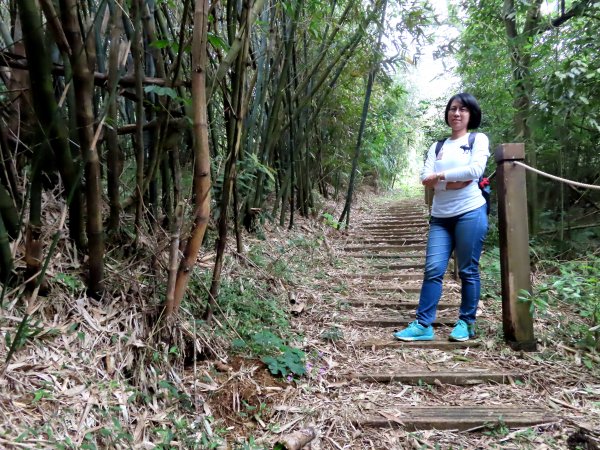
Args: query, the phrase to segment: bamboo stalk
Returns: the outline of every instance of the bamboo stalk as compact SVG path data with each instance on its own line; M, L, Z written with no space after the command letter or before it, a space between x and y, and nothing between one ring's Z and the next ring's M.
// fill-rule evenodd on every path
M53 151L57 166L64 184L66 193L77 190L80 181L79 176L79 171L74 162L68 142L67 133L54 96L53 81L51 77L51 61L41 32L42 26L39 15L39 11L35 2L31 0L18 0L20 18L23 25L25 46L31 67L30 78L33 104L39 124L46 134L47 144L39 147L39 151L47 151L48 145ZM83 248L83 242L81 238L81 202L79 196L73 196L69 206L69 229L71 237L79 248ZM36 163L33 164L35 171Z
M13 267L13 260L7 231L5 227L3 218L1 213L0 215L0 282L5 285L9 277Z
M104 246L103 235L100 162L95 143L93 102L94 96L93 70L96 58L95 45L89 22L87 37L82 32L78 15L78 6L76 0L61 0L61 17L67 39L73 52L70 59L73 70L73 82L76 106L76 116L79 144L85 164L85 191L87 207L87 228L89 268L88 287L88 293L95 297L101 296L103 290L104 256Z
M139 237L141 227L143 208L144 176L144 172L145 156L143 126L144 122L144 106L142 102L137 102L135 106L136 130L133 140L134 144L136 159L136 189L135 196L136 212L135 216L136 238L136 244ZM134 23L134 32L132 40L132 55L134 62L135 91L138 98L143 98L143 88L142 84L143 72L142 60L143 56L142 50L141 0L132 0L131 6Z
M178 270L173 302L166 302L166 317L170 316L177 311L184 295L208 224L210 212L210 190L211 186L210 173L210 159L208 138L206 83L207 56L208 0L196 0L194 15L194 27L192 45L192 87L194 154L194 195L193 226Z
M118 119L117 90L120 73L119 54L121 39L123 33L122 22L122 7L119 0L113 0L117 3L111 18L110 45L108 63L108 94L107 121L110 126L106 127L107 169L107 191L108 195L110 212L107 224L107 231L110 233L116 233L119 229L119 223L121 210L120 203L120 194L119 181L122 170L122 165L121 160L122 156L119 148L117 127Z
M218 224L219 234L216 249L216 255L211 284L208 304L204 315L205 321L211 321L220 284L221 273L228 231L228 212L234 189L234 181L236 177L236 167L243 131L243 127L247 106L244 102L245 97L246 69L246 62L249 46L249 34L245 34L242 38L243 44L242 50L238 55L234 71L231 76L233 91L232 96L234 113L230 115L231 121L229 125L228 141L229 152L224 171L223 182L223 189L220 204L220 214ZM244 7L241 14L241 29L249 30L249 19L248 2L244 2Z
M3 225L8 235L13 238L17 236L19 229L19 215L14 203L11 198L9 193L4 186L0 183L0 216L3 220Z

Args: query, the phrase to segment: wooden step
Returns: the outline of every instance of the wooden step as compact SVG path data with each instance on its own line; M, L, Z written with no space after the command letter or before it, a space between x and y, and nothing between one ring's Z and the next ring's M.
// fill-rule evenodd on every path
M407 238L424 237L423 231L427 230L424 228L420 228L416 230L415 229L397 230L384 230L364 232L359 232L351 233L350 236L358 239L362 238L387 237L393 237L398 239Z
M398 238L384 237L379 238L371 238L356 240L351 245L381 245L396 246L401 245L401 246L417 244L417 245L426 243L426 239L423 239L423 237L415 237L408 239Z
M355 346L374 350L397 348L434 349L450 351L458 349L471 348L475 348L481 345L480 341L477 339L460 342L455 342L447 340L447 338L439 337L431 341L420 341L406 342L392 339L386 340L368 340L355 345Z
M340 305L346 305L350 307L386 308L397 310L416 309L418 305L418 299L410 301L405 300L400 300L396 301L378 300L356 300L342 301ZM438 310L450 308L459 308L459 303L452 303L440 302L438 305Z
M389 251L399 252L403 253L408 252L426 250L426 244L402 245L384 245L355 245L347 246L343 249L346 251L372 251L391 252Z
M385 218L381 218L373 217L366 221L360 223L360 227L372 226L376 226L390 224L410 224L414 223L423 224L428 222L426 218L422 216L412 217L405 217L401 218L392 216Z
M429 218L421 213L417 213L413 214L406 214L402 215L398 214L376 215L378 214L371 215L364 221L360 224L373 223L377 223L393 221L401 222L420 221L427 221Z
M357 258L374 259L406 259L411 258L415 259L424 260L424 253L415 254L401 253L388 254L374 253L355 253L347 252L342 256L349 257Z
M426 226L428 223L427 219L423 217L412 217L414 218L400 219L396 219L388 218L390 219L369 220L356 225L361 228L383 227L387 225L398 226L409 226L413 225L422 226Z
M405 281L416 280L420 280L423 278L423 274L420 272L414 272L412 273L398 273L370 274L349 274L344 276L345 279L354 280L386 281L392 280Z
M408 406L382 412L378 415L358 419L351 421L356 427L399 428L412 431L417 430L435 429L440 430L473 430L489 428L496 426L504 426L510 428L527 427L539 424L555 422L557 418L551 416L549 412L541 408L522 406L465 406L414 407Z
M362 242L372 240L381 239L385 239L397 241L408 241L416 239L425 239L426 237L423 233L420 232L416 233L370 233L362 235L357 235L351 236L358 242Z
M386 234L378 235L372 235L361 237L356 237L346 243L349 244L363 244L380 243L378 242L387 243L390 245L409 245L415 243L414 240L418 244L427 242L427 235L424 233L417 235L385 235Z
M419 241L426 241L426 237L423 233L415 234L392 234L382 233L380 234L375 234L361 235L353 236L353 240L350 242L357 243L368 243L371 241L379 241L383 240L387 242L390 241L400 241L403 243L409 243L416 240Z
M364 290L371 293L376 292L391 293L389 292L398 293L420 293L421 289L421 285L415 286L379 286L373 287L368 285L364 285Z
M366 221L361 223L373 223L391 221L389 220L398 221L427 221L429 217L421 212L415 212L408 214L376 214L370 215Z
M428 213L421 209L411 209L409 210L394 210L379 212L381 211L374 211L372 216L369 217L370 220L381 218L381 219L390 218L420 218L427 217Z
M401 263L399 264L392 263L388 264L376 264L369 267L380 270L396 270L417 269L424 269L424 263Z
M426 223L429 221L428 218L422 215L415 215L411 216L388 216L384 217L372 216L366 220L356 225L361 226L378 225L392 223Z
M412 217L417 216L421 217L429 215L428 214L427 210L419 207L418 208L400 209L378 210L374 210L372 217Z
M417 235L421 236L426 237L428 232L428 227L390 228L388 228L372 230L373 229L365 229L353 230L355 231L348 236L360 236L364 237L368 236L372 237L391 236L395 236L401 238L408 236L413 236Z
M374 224L372 225L368 224L362 225L355 230L360 230L364 233L368 232L377 231L402 230L411 230L416 233L416 230L427 229L427 223L421 222L407 222L405 223L380 223L376 225Z
M455 370L445 371L432 371L412 370L409 368L400 372L388 373L351 373L346 375L345 378L376 383L398 383L415 385L426 384L431 384L471 385L490 383L506 384L516 380L523 380L523 375L517 373L497 372L484 370L480 371L473 370L467 371L459 371Z
M414 316L409 317L385 317L387 318L379 317L369 318L353 319L348 322L358 326L368 327L397 328L404 327L415 320ZM438 318L431 324L435 327L440 326L450 326L455 324L457 320L456 318Z
M401 216L413 214L427 214L427 209L419 205L402 205L400 206L392 206L374 210L373 213L377 215L392 215Z

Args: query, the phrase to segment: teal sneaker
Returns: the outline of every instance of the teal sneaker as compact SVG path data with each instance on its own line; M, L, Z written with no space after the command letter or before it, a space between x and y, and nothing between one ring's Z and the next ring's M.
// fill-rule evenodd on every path
M461 319L456 322L456 324L449 337L449 340L462 342L471 339L475 336L475 329L474 324L468 324L463 320Z
M416 320L408 325L408 327L398 332L394 333L394 337L399 340L406 341L429 341L434 339L434 333L433 328L430 324L428 327L421 326Z

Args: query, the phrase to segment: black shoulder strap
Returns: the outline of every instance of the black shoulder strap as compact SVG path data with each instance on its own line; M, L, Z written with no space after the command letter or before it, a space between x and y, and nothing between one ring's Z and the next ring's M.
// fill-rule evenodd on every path
M474 143L477 133L475 132L470 132L468 138L468 148L471 152L472 151ZM446 140L447 139L444 139L437 141L435 151L436 158L437 157ZM463 148L465 147L460 147Z
M469 149L472 151L474 143L477 133L475 132L471 132L470 134L469 132L468 143Z
M447 139L443 139L438 141L437 140L435 151L435 156L437 157L446 140Z

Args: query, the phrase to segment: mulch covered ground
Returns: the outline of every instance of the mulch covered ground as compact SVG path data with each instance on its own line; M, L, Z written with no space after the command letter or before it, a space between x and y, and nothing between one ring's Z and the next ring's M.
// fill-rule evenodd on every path
M535 320L535 331L540 344L538 353L519 353L508 349L502 342L500 305L493 294L483 298L479 319L480 347L453 351L384 349L374 351L360 346L366 339L389 339L392 328L358 326L351 321L380 315L371 308L349 306L347 302L372 297L363 284L347 276L364 271L368 261L346 257L343 247L354 237L315 219L300 219L293 231L266 225L264 240L246 236L246 246L260 246L275 261L296 261L286 266L284 276L259 268L231 258L223 271L226 279L257 277L281 300L281 308L296 308L290 323L302 339L294 344L308 354L305 377L273 377L262 361L243 353L231 353L230 346L237 328L218 313L214 330L192 319L191 307L182 309L180 320L166 340L156 315L162 287L139 283L155 261L120 268L109 257L107 276L116 293L100 302L86 298L75 276L57 276L75 264L72 249L65 245L52 263L49 277L54 277L54 288L47 294L29 300L18 290L6 293L0 319L0 329L6 344L0 350L0 359L4 360L26 309L31 317L23 340L0 377L0 448L121 448L181 448L269 448L285 433L311 426L317 430L317 438L309 445L311 449L466 448L598 448L600 437L600 357L553 338L557 327L569 320L583 320L572 309L549 310ZM535 427L513 430L498 427L468 431L408 431L354 427L351 421L363 415L392 415L404 406L483 405L520 404L547 408L557 420ZM523 380L502 384L478 384L466 387L436 383L425 385L381 384L347 379L349 373L378 373L417 368L432 370L495 369L524 374ZM365 197L351 215L354 225L371 217L375 197ZM443 301L456 302L458 288L450 281ZM211 254L204 254L198 267L210 272ZM397 294L381 293L379 297L393 302ZM156 236L153 244L160 249L163 236ZM489 294L500 286L492 285L484 287ZM335 203L324 205L334 214ZM310 247L293 242L315 242Z

